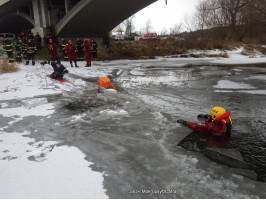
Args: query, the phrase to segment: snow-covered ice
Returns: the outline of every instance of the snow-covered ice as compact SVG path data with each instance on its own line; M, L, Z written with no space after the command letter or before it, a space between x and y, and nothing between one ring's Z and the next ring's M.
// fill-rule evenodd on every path
M33 99L30 99L22 100L23 107L24 106L28 108L37 107L35 106L41 105L47 103L48 103L47 98L37 98Z
M219 81L218 81L217 85L212 86L215 88L228 89L254 89L256 88L251 85L246 83L241 82L239 83L228 80L221 80Z
M246 80L254 79L257 80L261 80L266 81L266 75L252 75L254 76L250 76L246 78L244 79Z
M8 108L0 109L0 115L7 117L11 117L18 116L21 118L29 116L47 116L52 114L55 112L53 103L49 103L45 104L33 107L24 107L24 106L12 108Z
M1 171L0 178L0 198L38 199L45 198L66 198L64 199L72 198L101 198L108 198L103 187L103 174L98 172L92 171L89 167L92 163L86 161L85 156L80 150L74 147L62 146L56 146L57 142L37 142L33 139L24 136L31 133L10 133L2 132L0 135L0 140L2 140L0 147L0 167Z
M262 95L266 95L266 90L241 90L237 92L244 93L255 94Z
M113 116L118 115L128 115L128 112L124 110L119 109L115 110L107 109L108 110L104 110L100 111L100 114L105 115L109 115Z

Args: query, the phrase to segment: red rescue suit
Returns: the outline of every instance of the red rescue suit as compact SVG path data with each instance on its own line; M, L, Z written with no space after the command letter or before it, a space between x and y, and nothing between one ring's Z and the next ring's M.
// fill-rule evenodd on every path
M73 44L69 44L66 46L66 50L65 50L71 65L72 67L72 62L73 60L76 66L76 48Z
M91 43L89 41L85 41L84 44L84 51L86 54L86 59L87 65L91 66L91 62L92 50Z
M55 43L49 43L48 47L48 51L50 55L52 60L55 61L57 60L57 48Z
M216 135L229 135L231 131L232 121L231 116L230 118L231 112L227 112L225 113L219 117L218 117L214 120L210 117L206 120L205 124L199 124L191 122L187 122L186 125L187 127L199 132L202 132L213 133Z

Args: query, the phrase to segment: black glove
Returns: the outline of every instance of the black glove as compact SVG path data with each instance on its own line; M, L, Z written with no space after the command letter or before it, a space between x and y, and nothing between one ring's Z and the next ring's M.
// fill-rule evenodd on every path
M204 118L205 119L211 116L207 114L200 114L196 117L200 118Z
M178 122L176 123L178 123L182 124L186 126L187 122L187 121L180 119L176 121Z
M47 61L44 61L40 63L43 67L46 63L47 65Z

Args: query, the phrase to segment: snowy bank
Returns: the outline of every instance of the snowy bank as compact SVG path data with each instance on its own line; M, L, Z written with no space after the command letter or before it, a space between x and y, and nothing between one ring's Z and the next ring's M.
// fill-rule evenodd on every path
M36 199L45 198L66 198L107 198L102 184L103 182L103 176L101 173L92 171L89 167L92 163L86 161L85 156L81 151L74 147L62 146L56 146L56 142L39 142L24 136L31 133L11 133L1 132L0 137L1 144L0 149L0 167L1 171L0 178L0 198L32 198Z

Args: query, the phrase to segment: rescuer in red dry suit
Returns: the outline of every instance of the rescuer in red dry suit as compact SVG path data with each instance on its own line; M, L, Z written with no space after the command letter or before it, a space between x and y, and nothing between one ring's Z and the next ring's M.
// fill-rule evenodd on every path
M177 124L178 123L185 125L185 126L194 130L200 132L212 133L219 136L226 135L230 135L231 131L232 124L232 120L230 116L231 114L231 112L226 112L224 108L220 107L213 107L211 111L211 116L207 115L198 115L198 118L207 118L205 122L205 124L199 124L191 122L187 122L187 121L181 119L177 120Z
M91 67L91 63L92 51L91 43L89 39L85 38L84 41L84 51L86 55L86 61L87 63L85 67Z
M68 44L66 47L65 51L68 56L69 61L71 65L71 67L73 67L72 62L73 60L75 64L75 67L79 67L77 66L76 55L76 48L73 44L71 40L70 41L69 39Z
M48 52L50 54L51 58L52 61L56 61L57 59L57 47L55 43L54 43L52 39L49 39Z

